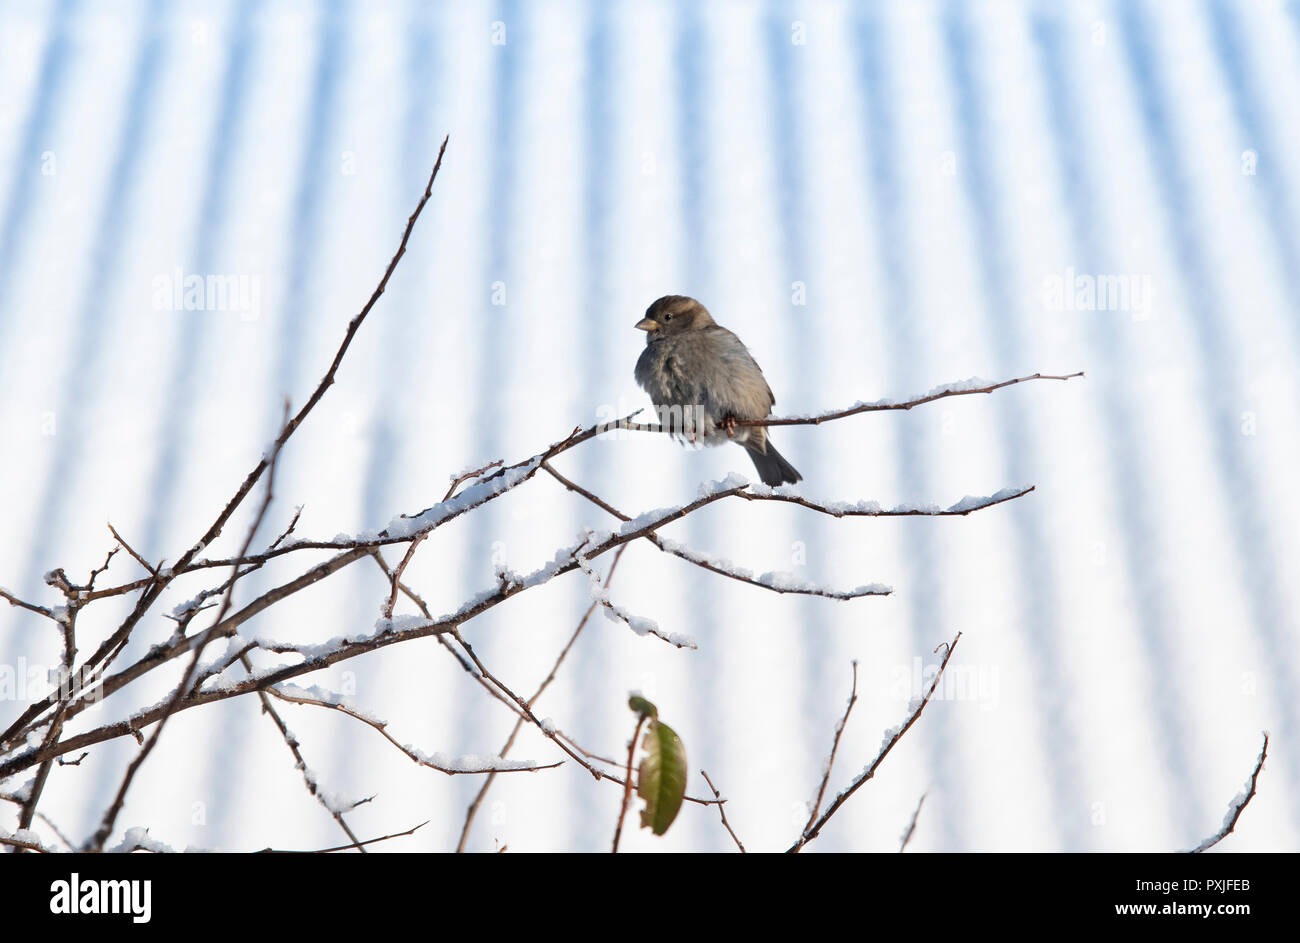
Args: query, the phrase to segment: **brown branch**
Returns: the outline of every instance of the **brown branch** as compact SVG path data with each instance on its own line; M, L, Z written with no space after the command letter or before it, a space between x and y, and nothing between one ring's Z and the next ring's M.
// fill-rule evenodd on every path
M269 716L295 761L295 768L300 771L305 787L309 793L331 816L360 853L366 853L358 838L344 818L342 810L335 808L326 799L312 775L300 749L300 744L271 702L267 691L260 691L259 696L264 713ZM246 651L240 654L239 659L248 674L253 674L253 666Z
M839 591L818 587L787 587L764 582L745 573L719 566L683 548L678 547L652 532L645 537L661 551L721 576L780 594L797 594L844 600L871 595L889 595L888 590L878 586L866 586L850 591ZM580 495L625 523L633 519L595 494L560 473L548 462L543 462L541 467L567 489ZM736 497L754 498L742 490Z
M649 635L659 639L679 649L686 648L694 649L698 647L692 639L678 635L666 633L651 620L634 616L601 594L595 601L616 619L622 622L639 635ZM585 560L580 549L574 556L580 567L588 576L593 588L600 584L599 576Z
M1021 488L1009 488L989 497L974 499L968 498L947 509L907 507L881 508L873 503L861 502L857 506L825 505L797 495L789 494L742 491L736 496L749 501L769 501L790 503L837 518L850 517L965 516L1024 496L1036 490L1034 485Z
M952 641L946 644L946 652L938 670L920 703L910 715L903 725L892 732L873 761L858 775L846 789L839 793L823 815L810 828L806 828L796 842L786 852L795 854L804 846L816 838L829 820L852 796L862 785L873 777L887 755L918 720L932 696L944 673L962 633L958 632Z
M168 720L184 697L198 668L203 651L216 635L215 631L232 605L234 587L239 568L235 567L213 625L200 635L192 657L173 695L169 698L153 732L140 751L129 764L112 802L105 812L99 827L88 842L88 850L99 852L110 835L135 777L156 746ZM252 521L240 552L240 556L246 554L273 500L274 477L282 441L288 437L282 433L271 453L264 498ZM287 398L284 405L286 417L290 409Z
M764 426L815 425L868 412L900 410L909 410L915 407L949 397L990 393L1009 386L1038 379L1063 381L1084 376L1084 371L1063 375L1046 375L1039 373L973 388L953 389L954 384L905 401L895 402L886 400L869 403L860 403L846 409L831 411L815 415L783 418L773 417L757 420L736 420L735 426Z
M918 803L910 820L909 824L902 837L899 849L899 854L903 853L910 842L915 832L920 813L928 793L923 793Z
M421 534L412 541L399 565L393 572L391 578L391 592L384 609L384 617L391 620L399 592L399 583L416 550L428 534Z
M612 844L612 853L618 852L624 819L630 802L633 789L632 770L637 744L641 729L648 715L639 713L633 736L629 743L625 777L624 791Z
M336 649L309 657L299 663L277 667L256 676L212 691L192 690L175 707L183 710L242 695L318 670L362 654L418 638L454 632L455 628L514 596L580 567L573 554L585 544L570 549L568 562L549 565L519 582L505 581L495 591L475 598L457 611L429 623L403 629L393 629L365 638L344 642ZM236 625L291 593L368 554L371 548L359 548L339 555L287 584L268 593L209 630L224 635L233 634ZM582 553L587 562L684 517L705 506L734 495L743 485L700 495L688 504L667 510L639 528L614 534ZM56 748L63 753L126 735L134 735L136 730L158 720L166 708L154 707L121 722L105 725L61 741ZM140 675L188 650L197 639L190 637L153 651L118 676L104 680L103 691L106 697L132 678ZM45 758L42 750L36 749L0 761L0 779L31 766ZM69 707L69 716L87 706L84 699ZM584 762L584 766L595 776L607 776ZM511 699L522 705L527 703L513 694ZM540 727L540 722L530 716L529 721Z
M171 576L157 578L151 581L131 612L115 632L106 639L84 665L83 670L92 669L105 659L124 649L124 643L140 620L175 576L187 571L196 556L219 537L225 525L269 467L272 456L264 455L197 543L184 553L171 570ZM421 199L408 219L398 248L375 289L363 308L349 323L343 339L327 371L303 407L284 427L270 451L276 456L333 383L340 364L360 326L383 293L392 274L403 255L416 222L430 198L433 184L439 171L448 141L445 137ZM50 702L46 701L32 706L0 737L0 744L9 742L15 729L20 729L50 706Z
M454 495L458 487L464 482L476 479L492 469L497 468L503 465L503 460L498 459L465 473L452 477L450 485L442 500L447 501Z
M1190 851L1190 853L1203 853L1218 843L1234 831L1237 824L1246 807L1256 795L1258 780L1267 755L1269 740L1268 734L1264 732L1262 749L1254 769L1249 779L1247 793L1239 796L1231 803L1222 828Z
M94 584L99 575L107 571L113 558L121 547L115 546L108 551L103 564L99 568L93 569L90 573L87 583L83 589L85 595L82 599L83 603L88 598L94 587Z
M0 845L10 846L15 852L28 851L39 853L48 853L52 850L36 842L20 839L6 832L0 834Z
M827 788L842 735L852 710L857 700L857 662L855 659L852 663L852 677L851 694L845 710L835 729L831 748L819 788L803 831L804 834L812 827L816 820Z
M134 550L131 546L115 529L111 522L107 522L107 526L116 541L137 563L154 577L158 577L158 567L154 566L149 563L138 553Z
M722 824L733 840L742 854L747 853L743 844L729 823L726 816L725 809L725 800L721 796L719 792L710 779L706 771L701 770L701 774L718 801L717 806L721 819Z
M75 846L54 821L44 813L38 811L35 815L49 827L63 844L71 851L76 851ZM21 806L25 803L25 799L15 793L0 793L0 801L6 801Z
M282 850L269 848L263 849L257 853L270 854L324 854L354 849L363 850L362 846L369 845L396 838L410 836L429 822L427 820L405 831L393 833L363 841L355 841L350 844L309 851L300 851Z
M335 702L287 691L277 687L267 688L267 693L287 702L303 705L310 705L332 710L345 714L373 728L402 753L418 765L449 775L462 775L517 772L533 772L556 768L563 765L563 761L541 765L529 765L507 768L474 770L456 769L440 764L396 740L387 730L387 722L376 720L340 702Z
M593 600L579 621L574 631L560 652L547 675L527 703L530 710L557 676L558 671L599 604ZM456 849L457 854L463 852L476 814L495 779L495 772L488 775L468 808ZM498 755L504 758L511 749L526 720L521 715L516 718L515 724ZM627 546L618 548L603 584L608 587Z
M6 600L10 605L25 609L50 619L55 619L53 612L50 608L27 602L18 598L2 588L0 588L0 599Z

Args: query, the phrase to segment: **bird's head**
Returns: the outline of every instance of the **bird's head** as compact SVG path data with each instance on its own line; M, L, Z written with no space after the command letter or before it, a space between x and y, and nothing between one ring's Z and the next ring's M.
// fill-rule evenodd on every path
M700 302L687 296L669 295L660 298L651 304L645 313L645 317L634 326L647 332L647 342L653 342L656 338L671 336L706 327L714 323L708 311Z

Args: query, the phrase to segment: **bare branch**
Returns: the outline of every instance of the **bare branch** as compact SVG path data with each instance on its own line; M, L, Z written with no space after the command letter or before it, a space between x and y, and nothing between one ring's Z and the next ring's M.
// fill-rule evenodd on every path
M105 842L112 832L117 817L125 803L126 796L137 774L155 747L170 717L186 693L197 669L204 649L215 636L215 631L232 604L234 584L239 571L237 566L231 577L213 626L201 634L194 648L194 653L174 693L167 703L152 734L139 752L128 765L113 801L105 812L99 827L88 842L88 850L101 851ZM274 475L282 442L288 437L282 434L271 453L264 499L253 519L239 556L246 554L273 499ZM290 410L287 398L284 405L285 415ZM54 724L55 729L59 726L60 717ZM289 746L297 753L295 744Z
M427 533L418 536L412 541L399 565L393 572L391 578L391 592L384 609L384 617L388 619L392 618L399 591L399 583L404 572L411 561L417 548L427 535Z
M309 851L295 851L281 850L269 848L263 849L258 853L273 854L324 854L355 849L363 850L362 846L370 845L396 838L410 836L429 822L427 820L405 831L393 833L363 841L355 841L350 844Z
M917 721L928 704L944 673L962 633L958 632L952 641L946 644L946 651L938 670L920 703L901 726L890 732L876 757L852 782L846 789L840 792L825 812L810 828L806 828L797 841L788 849L787 853L797 853L802 847L816 838L829 820L865 782L872 778L888 754Z
M908 826L902 836L899 849L899 854L903 853L910 842L915 832L920 813L928 793L923 793L915 809Z
M55 822L48 817L45 813L37 811L35 815L49 827L68 850L73 851L77 849ZM0 801L6 801L21 806L27 801L23 796L13 793L0 793Z
M295 761L295 767L299 770L308 793L329 813L336 823L360 853L367 853L358 838L344 818L344 812L321 791L318 783L301 752L299 741L290 731L279 713L271 702L267 691L261 691L259 697L264 713L270 718L293 757ZM253 666L245 651L238 657L245 669L251 676L253 672Z
M715 785L713 784L706 771L701 770L701 774L705 780L717 801L717 806L721 819L721 823L733 840L742 854L747 853L743 844L729 823L726 816L725 809L725 801L721 796Z
M27 602L18 598L3 588L0 588L0 599L6 600L10 605L25 609L50 619L55 619L53 612L50 608Z
M855 659L852 663L852 678L851 693L846 708L835 729L831 748L819 788L803 831L806 834L816 821L827 788L842 735L850 715L857 700L857 663Z
M641 729L647 718L647 714L639 714L633 736L629 742L625 778L624 791L612 844L612 853L618 853L624 819L631 800L633 789L632 769Z
M149 563L138 553L134 550L131 546L117 531L111 522L107 522L107 526L116 541L137 563L154 577L158 577L158 567L154 566Z
M569 639L560 652L547 675L527 703L530 710L554 680L561 666L599 604L594 599L581 618ZM456 849L458 853L463 852L476 814L495 779L495 771L489 774L468 808ZM498 755L504 757L509 753L526 719L520 715ZM618 548L603 584L608 587L627 546ZM427 612L421 601L422 610Z

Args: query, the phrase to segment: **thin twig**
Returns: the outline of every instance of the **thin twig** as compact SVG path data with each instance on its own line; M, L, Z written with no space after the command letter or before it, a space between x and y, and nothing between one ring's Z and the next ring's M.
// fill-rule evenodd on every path
M773 417L756 420L735 420L735 426L764 426L815 425L868 412L900 410L909 410L915 407L949 397L992 393L997 390L1017 384L1038 379L1064 381L1085 376L1083 370L1065 375L1047 375L1039 373L972 388L953 389L946 387L902 402L882 401L870 403L859 403L852 407L809 416L783 418Z
M107 522L107 526L110 532L119 545L148 572L156 578L158 574L158 568L150 564L138 553L131 546L116 530L111 522Z
M750 501L766 501L790 503L836 518L853 517L898 517L921 516L933 517L962 516L1020 498L1036 490L1034 485L1018 488L1006 489L995 495L977 499L968 499L947 509L910 507L882 508L871 502L860 502L858 506L850 506L843 504L827 505L793 494L755 492L748 490L740 492L735 496Z
M878 586L866 586L850 591L840 591L819 587L784 585L774 582L765 582L750 575L720 566L692 552L677 546L654 533L648 533L645 538L661 551L718 575L780 594L797 594L844 600L873 595L889 595L888 590ZM544 462L541 467L569 490L580 495L620 520L626 522L633 519L606 501L560 473L548 462ZM753 498L745 490L735 496Z
M1264 732L1262 749L1248 783L1248 789L1244 795L1240 795L1231 803L1222 828L1217 832L1192 849L1190 853L1203 853L1233 832L1246 807L1256 795L1258 780L1267 755L1269 740L1268 734Z
M171 576L152 579L131 612L115 632L106 639L84 665L83 670L92 669L108 658L123 650L125 641L143 616L175 577L189 570L196 556L216 540L229 520L269 467L272 456L264 455L244 480L226 505L198 542L185 552L171 569ZM342 342L324 376L299 412L285 425L271 450L271 455L276 455L335 381L335 375L357 331L384 292L392 274L404 254L415 224L429 200L449 140L445 137L422 196L408 220L398 248L374 291L360 312L350 321ZM28 708L0 737L0 745L12 741L14 732L23 728L53 704L48 698Z
M855 659L852 663L852 678L851 693L846 708L835 729L831 749L825 767L824 773L807 821L803 830L805 834L816 820L827 788L842 735L850 715L857 700L857 663Z
M390 595L384 609L384 617L391 620L399 592L399 583L404 572L411 561L417 548L427 535L427 533L418 536L410 544L405 554L397 567L392 574Z
M112 802L106 811L99 827L88 842L88 850L101 851L105 842L111 834L117 817L125 803L126 796L135 778L159 740L168 720L186 694L198 668L203 651L215 636L215 631L232 605L235 577L239 574L236 566L212 627L202 633L194 649L194 653L172 696L167 702L155 728L143 747L128 766ZM288 437L282 434L271 452L264 498L248 530L240 555L246 554L273 500L274 477L282 442ZM283 407L287 417L289 404L287 398Z
M554 680L561 666L599 604L593 600L579 621L574 631L560 652L547 675L527 703L530 710ZM495 779L495 770L485 780L467 810L456 849L458 853L464 851L470 830L476 814ZM513 728L498 755L503 758L508 754L525 723L523 715L517 717ZM608 588L627 545L618 548L604 580L604 586Z
M478 478L487 472L503 465L503 460L499 459L490 462L482 466L453 477L450 485L442 500L445 502L451 498L462 483Z
M632 769L637 745L642 727L647 718L647 714L639 714L633 736L629 743L623 796L615 832L613 838L612 853L618 852L624 819L631 800L633 789Z
M50 619L54 619L53 611L50 608L27 602L18 598L2 588L0 588L0 599L6 600L10 605L25 609Z
M722 824L733 840L742 854L747 853L743 844L727 820L725 809L725 803L716 787L711 780L706 771L701 770L701 774L718 801L717 807L720 815Z
M363 841L355 841L349 844L308 851L295 851L274 849L270 848L263 849L258 853L271 854L324 854L354 849L365 850L361 847L401 837L410 836L429 822L427 820L405 831L393 833Z
M270 700L268 691L260 691L259 696L264 712L272 721L295 761L295 767L300 771L305 787L310 795L327 811L348 838L360 853L366 853L363 845L344 818L343 810L334 807L321 791L301 752L300 744ZM252 675L255 671L246 651L241 654L239 659L247 672Z
M788 849L787 853L796 853L804 846L816 838L829 820L863 784L873 777L887 755L917 721L928 704L944 673L962 633L958 632L952 641L946 644L946 651L938 670L920 703L910 715L903 725L892 732L873 761L860 773L846 789L840 792L822 816L809 828L805 829L797 841Z
M909 824L902 837L899 849L899 854L903 853L910 842L915 832L920 813L928 793L923 793L918 803L910 820Z
M437 762L399 742L388 731L386 722L376 720L340 702L329 701L294 692L286 691L278 687L267 688L268 694L285 701L301 705L311 705L339 712L358 720L376 730L391 744L416 764L449 775L467 775L506 772L534 772L556 768L563 765L563 761L548 764L528 765L509 768L474 770L456 769Z
M35 815L49 827L68 850L75 851L75 846L53 820L48 817L45 813L37 811ZM0 801L6 801L21 806L25 803L25 799L13 793L0 793Z

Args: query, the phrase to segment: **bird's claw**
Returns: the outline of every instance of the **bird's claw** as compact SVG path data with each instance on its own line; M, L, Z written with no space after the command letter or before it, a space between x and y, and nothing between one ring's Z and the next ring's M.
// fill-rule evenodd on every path
M734 438L736 426L736 418L731 415L726 415L720 422L720 426L729 438Z

